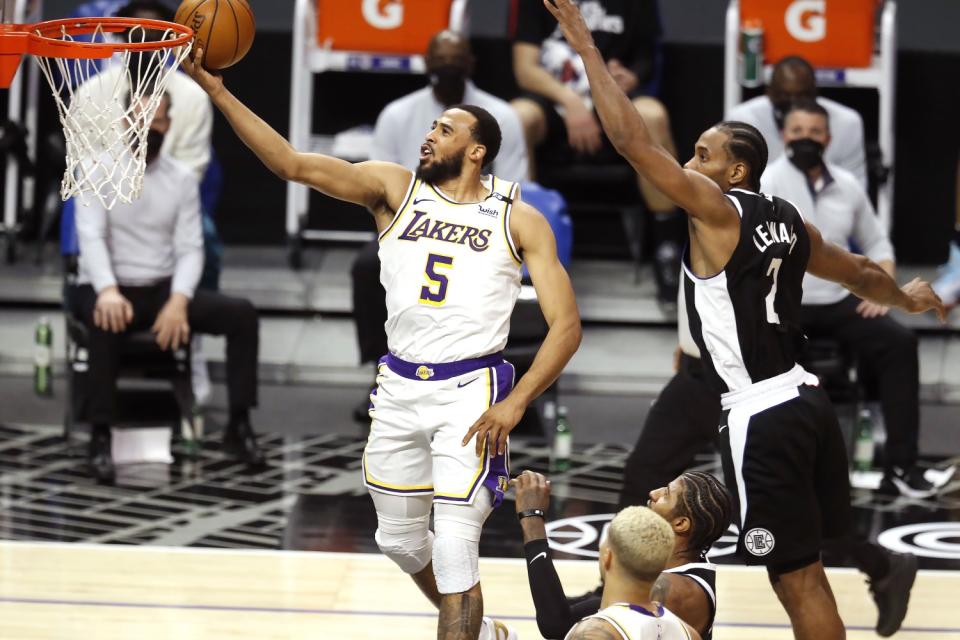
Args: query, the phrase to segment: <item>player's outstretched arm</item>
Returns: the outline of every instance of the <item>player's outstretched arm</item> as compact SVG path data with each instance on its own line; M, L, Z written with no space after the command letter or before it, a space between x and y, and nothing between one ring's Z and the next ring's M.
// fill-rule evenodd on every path
M684 169L666 149L654 142L642 117L610 73L577 6L569 0L543 0L546 7L558 20L568 44L575 49L584 61L595 107L608 138L620 154L629 161L636 171L649 180L667 197L691 216L705 222L709 227L713 222L724 227L737 220L733 208L714 181L696 172Z
M583 603L578 603L578 612L574 611L567 599L552 559L546 532L545 519L538 516L530 516L520 520L527 566L528 579L535 609L538 628L544 638L564 638L577 621L586 616L597 613L599 606L599 598L594 599L592 606L583 607ZM550 483L544 475L526 470L510 482L515 490L515 505L517 513L537 508L545 513L549 510Z
M815 226L806 221L806 228L810 239L811 251L807 271L815 276L839 283L860 298L884 305L897 307L911 313L922 313L929 310L935 310L941 322L945 321L945 307L928 283L917 278L902 287L878 264L861 255L853 254L825 240Z
M224 115L238 136L257 156L265 166L282 179L302 183L335 198L364 206L375 213L393 214L399 206L411 178L410 171L398 165L380 162L368 162L353 164L340 159L322 155L298 152L288 141L226 89L221 76L209 73L196 60L202 60L202 50L197 50L194 60L186 59L183 64L185 70L210 96L214 104Z
M464 446L476 435L476 454L481 455L484 442L489 438L490 451L504 452L509 434L519 421L528 405L555 381L580 344L581 336L580 318L571 282L557 256L556 243L550 226L540 213L524 202L515 202L511 217L511 234L527 265L536 290L540 306L549 328L548 332L530 368L507 397L486 411L468 431L463 441Z

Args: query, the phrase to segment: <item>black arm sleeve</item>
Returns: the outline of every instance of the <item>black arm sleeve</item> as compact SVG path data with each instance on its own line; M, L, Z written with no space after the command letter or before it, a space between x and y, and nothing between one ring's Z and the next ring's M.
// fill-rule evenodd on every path
M527 563L527 569L531 592L535 607L537 624L540 632L544 638L562 640L570 630L583 616L576 617L567 601L558 575L555 569L547 539L529 541L524 546ZM591 613L596 613L596 609Z

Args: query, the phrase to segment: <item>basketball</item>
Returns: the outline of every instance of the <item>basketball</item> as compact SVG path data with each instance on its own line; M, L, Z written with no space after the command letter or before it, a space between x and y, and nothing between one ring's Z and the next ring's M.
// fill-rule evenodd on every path
M195 31L194 50L202 49L204 57L202 64L209 69L225 69L240 61L248 52L253 42L255 34L255 18L247 0L184 0L180 5L175 16L175 21L191 28Z

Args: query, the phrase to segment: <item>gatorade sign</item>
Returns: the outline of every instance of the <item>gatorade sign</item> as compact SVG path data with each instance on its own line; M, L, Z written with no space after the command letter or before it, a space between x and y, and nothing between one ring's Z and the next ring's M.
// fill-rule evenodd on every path
M764 62L772 64L789 55L800 55L818 67L865 67L870 65L873 50L875 15L879 0L741 0L741 25L750 20L760 20L764 33Z
M785 25L789 34L795 39L802 42L816 42L822 40L826 37L826 0L794 0L787 10L785 17Z
M362 9L362 14L367 23L375 28L385 30L399 28L403 22L403 4L401 0L388 0L385 2L382 0L363 0Z
M399 54L423 54L432 36L437 32L447 27L449 23L451 0L316 0L318 21L317 38L320 47L330 42L333 49L351 51Z

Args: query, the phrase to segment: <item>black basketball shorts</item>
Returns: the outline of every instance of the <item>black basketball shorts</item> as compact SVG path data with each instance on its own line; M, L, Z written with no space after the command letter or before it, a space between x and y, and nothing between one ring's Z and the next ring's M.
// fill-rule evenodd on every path
M751 400L726 407L721 416L721 453L726 484L734 500L736 521L740 529L738 552L747 564L776 567L819 555L823 539L847 536L851 521L850 491L846 448L835 412L825 392L818 386L802 384L795 387L763 393Z

